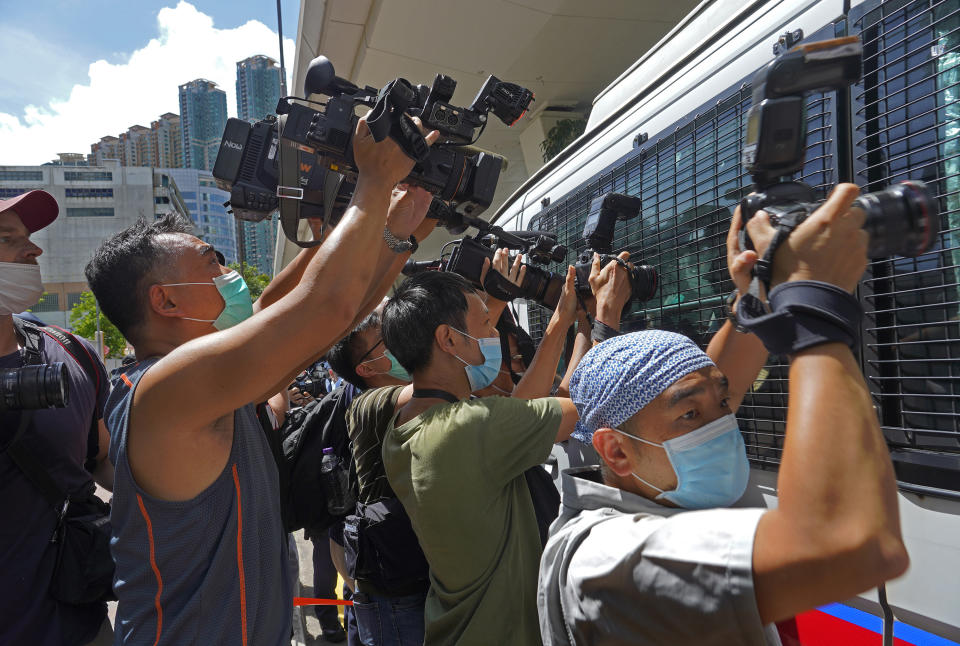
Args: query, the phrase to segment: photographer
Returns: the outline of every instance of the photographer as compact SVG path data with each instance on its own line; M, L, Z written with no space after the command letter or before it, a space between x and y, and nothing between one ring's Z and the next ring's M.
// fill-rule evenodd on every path
M545 460L553 443L569 436L576 418L569 400L549 398L531 400L497 397L469 400L470 394L489 386L501 367L500 342L488 309L480 295L460 276L446 272L427 272L407 279L396 291L384 310L382 333L387 347L413 377L413 391L409 402L399 407L383 441L383 464L389 483L409 516L430 567L430 587L425 606L425 643L481 642L503 644L536 642L534 583L541 545L534 511L523 472ZM571 267L548 330L562 337L575 318L574 273Z
M62 362L66 368L67 403L66 407L13 410L4 406L0 414L0 493L8 506L0 534L0 644L108 644L112 638L104 600L78 605L58 600L51 591L60 545L52 541L65 497L75 501L93 495L94 480L110 490L114 473L106 457L109 438L101 418L108 390L106 373L92 345L71 335L13 316L36 304L43 292L38 257L43 251L30 240L30 235L55 221L59 208L53 197L44 191L32 191L0 202L0 371L14 370L29 365ZM49 500L36 475L27 473L14 455L24 452L29 456L57 492L55 502ZM6 381L2 388L27 401L29 394L21 391L32 384Z
M545 644L695 643L700 644L780 644L773 623L827 602L843 600L904 572L909 561L900 536L895 484L888 452L860 370L843 334L837 334L801 308L773 329L759 330L767 346L786 338L790 346L790 403L776 509L726 509L742 496L750 473L743 441L734 416L745 391L744 372L729 373L730 353L703 353L686 337L661 331L645 331L614 338L588 351L571 382L571 395L581 414L577 435L592 443L603 460L602 467L568 470L563 477L563 507L541 561L539 589L541 630ZM819 312L852 327L850 311L860 309L849 295L866 267L866 233L862 231L863 211L849 208L858 191L854 185L841 185L775 252L770 308L782 313L784 286L790 286L800 303L818 301ZM742 295L746 293L757 252L738 252L739 208L727 239L730 271ZM760 213L746 225L761 254L774 235L766 213Z
M287 544L279 513L277 469L252 407L284 388L349 328L384 277L360 250L380 250L385 243L387 214L392 188L409 173L414 163L391 140L375 143L362 119L353 138L355 160L360 171L351 205L323 245L289 273L290 291L253 314L247 289L240 276L219 265L211 247L186 233L186 223L171 215L148 225L144 220L105 241L86 268L87 278L105 313L134 346L139 362L120 375L107 406L112 460L117 469L113 513L113 553L116 564L117 626L121 643L234 643L283 644L290 639L292 587L286 566Z

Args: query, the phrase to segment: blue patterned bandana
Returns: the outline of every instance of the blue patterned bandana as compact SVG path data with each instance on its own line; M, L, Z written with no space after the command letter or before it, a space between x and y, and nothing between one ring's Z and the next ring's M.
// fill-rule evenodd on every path
M617 427L647 405L668 387L687 374L715 364L688 336L659 330L646 330L615 337L599 344L587 352L572 375L569 387L570 395L580 415L573 437L587 444L591 444L593 434L596 429Z

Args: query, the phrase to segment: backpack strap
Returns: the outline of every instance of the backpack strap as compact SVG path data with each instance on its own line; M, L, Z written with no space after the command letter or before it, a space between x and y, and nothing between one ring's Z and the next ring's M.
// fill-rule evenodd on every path
M102 386L100 371L96 367L96 362L86 346L79 341L73 334L55 326L47 326L41 327L13 316L15 326L27 340L29 345L31 337L36 342L43 334L51 338L59 344L63 349L84 371L95 385L95 398L94 411L91 417L87 440L87 451L84 466L87 471L92 473L96 466L96 457L99 453L99 427L96 412L96 403L99 399ZM40 363L39 342L34 347L36 363ZM31 353L31 348L27 345L24 352Z

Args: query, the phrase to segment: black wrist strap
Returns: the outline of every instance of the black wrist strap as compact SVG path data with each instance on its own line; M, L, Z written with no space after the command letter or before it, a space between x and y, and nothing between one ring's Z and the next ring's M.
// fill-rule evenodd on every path
M598 319L594 319L592 326L591 339L596 342L601 342L614 337L621 335L621 332L609 326Z
M779 285L770 292L768 304L762 302L752 294L743 295L737 309L737 318L740 324L759 337L771 354L786 355L793 354L807 348L826 343L841 342L851 347L857 343L859 335L859 324L862 314L862 306L850 293L834 285L818 281L795 281Z
M450 392L438 389L414 389L412 396L414 398L434 398L446 400L450 403L456 403L462 401Z
M521 287L516 285L491 266L487 272L483 282L483 289L493 297L499 300L509 302L523 295Z

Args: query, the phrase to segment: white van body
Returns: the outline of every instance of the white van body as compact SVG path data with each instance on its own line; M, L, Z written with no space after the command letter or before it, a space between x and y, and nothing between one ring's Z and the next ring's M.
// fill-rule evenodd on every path
M900 508L904 535L912 563L907 574L886 586L896 644L960 644L960 322L960 4L959 0L706 0L595 99L585 134L522 185L493 217L504 230L551 229L569 249L568 262L585 247L579 236L591 199L610 191L642 196L644 205L638 218L618 224L614 247L661 271L659 295L647 303L635 304L628 319L637 327L665 327L691 333L703 344L723 321L721 301L730 288L722 246L732 210L750 185L739 158L752 75L773 58L773 45L783 33L800 29L809 41L859 33L864 43L864 80L843 97L832 93L808 98L808 157L803 179L823 191L841 180L851 180L871 191L908 178L925 180L940 200L941 232L935 250L916 259L896 258L873 262L859 294L866 312L861 350L862 362L890 445L900 487ZM776 475L785 417L786 365L774 358L738 412L753 467L748 503L776 505ZM798 617L802 643L880 643L883 609L875 592ZM520 307L521 322L538 338L547 319L541 307ZM573 449L555 452L555 474L570 463ZM854 633L866 641L846 641Z

